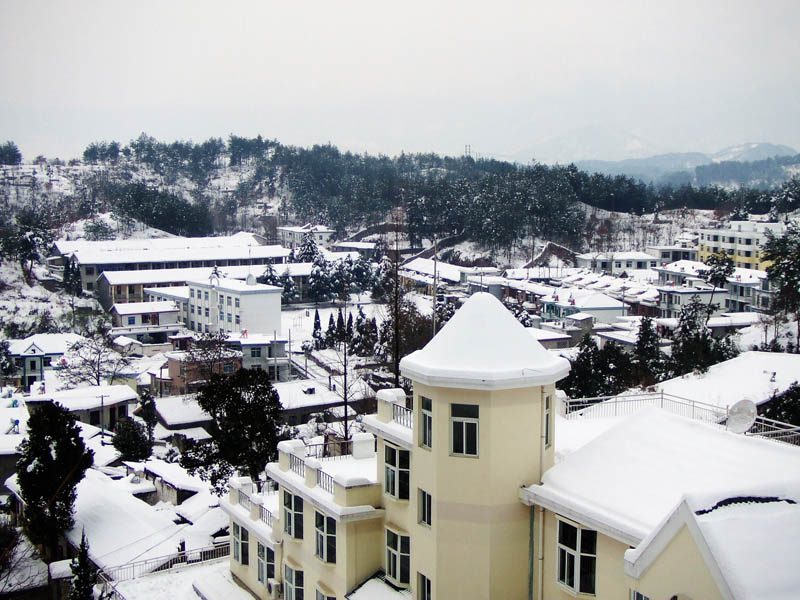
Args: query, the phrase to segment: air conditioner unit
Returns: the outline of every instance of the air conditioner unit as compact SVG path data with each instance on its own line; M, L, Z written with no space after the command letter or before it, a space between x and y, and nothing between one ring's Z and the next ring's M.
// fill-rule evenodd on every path
M278 598L282 598L282 583L275 579L271 578L267 582L267 588L269 596L272 600L277 600Z

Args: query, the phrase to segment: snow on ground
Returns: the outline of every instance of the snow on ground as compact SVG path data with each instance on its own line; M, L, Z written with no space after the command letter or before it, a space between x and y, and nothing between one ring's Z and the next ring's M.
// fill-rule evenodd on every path
M312 339L315 310L314 304L306 304L302 305L294 305L282 308L281 317L282 334L286 339L291 334L292 350L299 351L303 341ZM348 303L347 312L352 313L354 322L358 314L358 306L360 306L368 319L375 317L379 328L386 316L387 312L385 305L370 303L369 294L357 295L353 294L351 298L352 303ZM329 318L332 314L336 318L341 307L346 320L342 303L334 306L327 305L318 307L323 335L328 327Z
M739 349L743 351L751 350L754 346L758 347L765 343L770 343L775 337L775 327L759 323L739 330L735 337ZM790 321L779 326L778 331L777 339L784 348L788 342L796 343L797 321Z
M75 310L86 309L100 310L100 304L93 298L78 298L65 294L60 289L52 292L34 281L34 286L29 286L25 283L21 269L18 263L5 262L0 267L0 281L3 285L0 289L0 339L8 338L3 332L8 325L16 324L24 331L29 331L41 320L43 314L49 313L56 325L62 328L71 324L73 316L73 302ZM41 267L34 267L34 279L50 278L46 270Z
M86 239L86 226L96 221L104 222L111 230L118 239L143 239L173 237L176 236L165 231L148 226L136 220L132 220L130 227L125 227L120 221L118 216L110 212L97 214L96 219L82 219L65 226L60 233L59 237L68 240Z
M215 561L172 569L168 571L140 577L119 583L116 588L126 600L198 600L198 596L192 586L195 581L200 581L213 577L224 577L230 582L230 593L229 600L253 600L251 596L234 583L230 575L230 564L228 558ZM239 592L246 595L239 596Z

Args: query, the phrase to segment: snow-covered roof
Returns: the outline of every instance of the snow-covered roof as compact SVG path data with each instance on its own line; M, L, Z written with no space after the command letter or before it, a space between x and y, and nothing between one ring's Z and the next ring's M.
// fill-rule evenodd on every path
M25 398L25 403L47 402L52 401L60 404L70 411L78 411L95 409L101 407L101 395L102 403L106 406L129 402L138 401L138 395L133 389L126 385L102 385L100 386L89 386L67 390L63 390L41 395L32 395Z
M77 547L81 540L81 533L85 532L89 547L90 558L99 568L107 568L131 562L177 554L181 526L176 525L167 513L158 511L114 484L111 479L94 469L88 469L82 481L76 486L77 496L74 513L75 525L65 533L70 542ZM156 568L154 564L149 570Z
M178 237L123 239L92 241L83 239L77 240L68 240L60 239L55 241L55 246L60 255L78 251L106 252L110 253L143 250L150 250L169 251L179 249L190 249L257 246L261 244L253 233L239 232L230 236L198 237Z
M425 258L416 258L402 265L402 269L430 276L434 276L434 268L436 273L437 278L441 280L447 280L455 283L460 282L462 272L469 272L467 268L457 266L441 261Z
M673 510L685 493L729 492L733 484L743 494L754 487L785 481L787 473L796 473L800 467L800 451L796 447L754 437L735 434L704 423L678 416L651 406L624 419L570 454L544 474L542 485L534 485L521 491L522 498L571 517L617 539L636 546Z
M82 336L72 333L49 333L45 334L36 334L20 340L9 340L9 350L12 355L34 354L57 355L65 354L74 344L84 339Z
M410 589L400 589L388 584L385 580L380 577L375 576L366 581L353 591L345 596L349 600L410 600L412 597Z
M311 406L326 405L334 405L343 403L342 397L336 392L328 390L326 383L309 379L272 383L278 393L283 410L289 410ZM313 389L314 393L306 393L307 391Z
M298 233L307 233L311 232L318 233L332 233L335 231L323 225L312 225L308 223L302 226L283 226L277 227L277 230Z
M71 253L80 264L121 264L179 262L252 259L283 258L289 255L289 251L278 245L240 245L238 246L204 247L188 247L164 249L156 248L107 251L88 248L75 250Z
M334 247L345 248L350 248L364 250L372 250L376 248L376 243L372 242L362 242L344 241L334 243Z
M568 361L554 357L544 349L495 297L487 293L473 294L426 346L403 358L399 366L404 376L427 385L473 389L505 389L553 383L567 375L569 368Z
M526 328L526 330L536 341L544 341L563 340L570 339L570 336L553 330L546 330L533 327Z
M156 408L159 415L167 425L172 426L210 421L211 417L202 409L193 395L185 395L183 396L172 396L155 398Z
M152 302L142 302L118 303L113 305L112 310L121 316L141 314L147 314L173 312L180 312L178 307L173 301L156 301Z
M144 288L142 292L155 296L160 295L164 297L168 297L183 302L188 301L189 297L189 286L179 286L158 287L152 287Z
M167 462L159 459L149 459L144 464L144 470L157 476L177 489L198 492L208 489L208 484L204 483L199 477L191 475L179 464Z
M242 280L223 277L215 280L214 287L219 290L240 293L270 293L268 292L280 293L282 288L275 286L257 283L248 283ZM203 287L207 287L211 284L208 279L204 280L188 280L187 284Z
M743 399L748 399L757 404L761 404L771 399L773 395L783 392L790 387L792 383L800 381L800 355L795 354L747 351L734 358L712 366L704 373L691 373L656 384L656 390L691 400L695 400L720 407L730 406Z
M593 253L585 253L576 255L576 258L584 260L642 260L657 261L656 257L653 256L644 252L636 251L621 251L623 252L601 253L597 254Z
M725 598L748 599L766 598L784 600L795 599L800 585L800 572L796 567L796 545L800 529L800 481L794 479L783 484L760 487L743 496L735 491L729 494L699 495L687 495L666 520L638 546L625 552L625 573L639 579L657 559L672 540L684 527L688 530L703 559Z

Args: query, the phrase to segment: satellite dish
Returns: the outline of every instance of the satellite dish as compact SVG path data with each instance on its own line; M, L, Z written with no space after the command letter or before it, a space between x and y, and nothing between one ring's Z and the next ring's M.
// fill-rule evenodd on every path
M757 414L757 409L755 403L747 398L739 401L729 408L727 423L727 429L735 433L744 433L750 429L755 421Z

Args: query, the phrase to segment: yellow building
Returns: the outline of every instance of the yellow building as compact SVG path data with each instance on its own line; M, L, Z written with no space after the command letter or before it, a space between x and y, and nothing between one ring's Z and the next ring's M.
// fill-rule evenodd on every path
M768 233L779 236L787 229L783 223L765 223L749 221L731 221L726 228L714 229L700 229L700 236L698 248L699 262L706 262L711 255L720 253L729 255L737 268L765 270L771 263L763 259L762 250L768 238Z
M554 383L568 372L568 363L543 349L493 296L474 294L426 347L402 359L401 372L413 382L413 411L401 389L378 392L378 414L363 417L366 433L355 434L350 442L308 445L297 439L279 443L279 461L265 467L277 490L257 493L248 479L234 479L222 507L231 516L231 573L259 598L364 600L377 599L502 599L627 598L631 600L784 597L779 591L800 591L800 578L786 544L794 541L800 522L800 485L785 483L787 473L800 473L800 451L793 446L729 433L717 427L652 407L621 418L605 414L559 415ZM743 514L769 533L779 552L766 552L777 584L763 597L751 569L739 569L746 532L738 525Z

